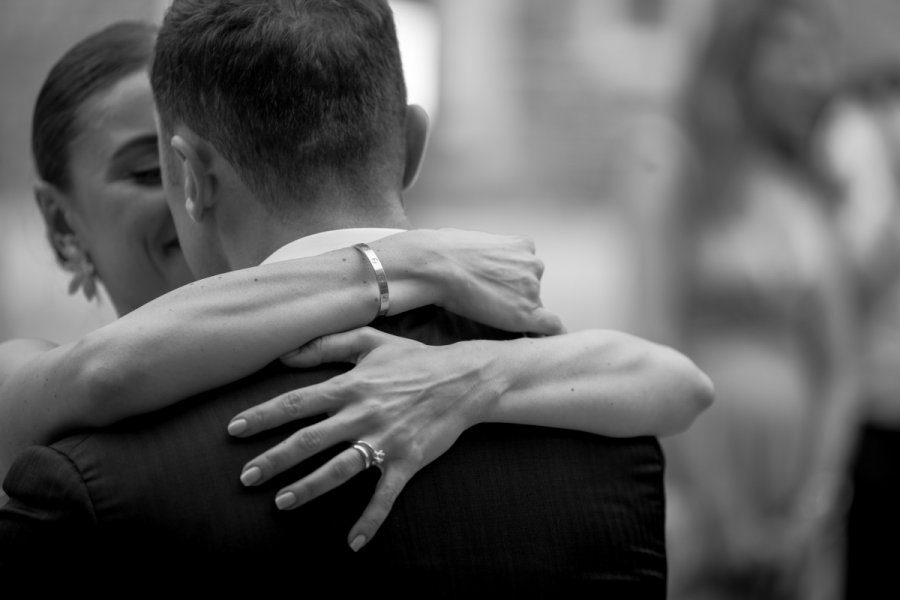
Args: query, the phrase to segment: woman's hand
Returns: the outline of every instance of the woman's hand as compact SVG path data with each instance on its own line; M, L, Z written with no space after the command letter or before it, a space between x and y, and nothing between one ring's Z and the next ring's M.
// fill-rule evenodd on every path
M502 235L448 228L433 230L414 230L386 237L387 244L377 242L372 244L385 266L390 281L393 276L391 269L393 252L406 257L421 253L425 259L420 276L434 282L435 297L431 302L463 317L506 331L550 335L563 333L564 329L559 317L543 307L540 295L540 283L544 268L543 262L535 256L535 248L532 240L518 235Z
M330 417L300 430L275 447L246 463L240 479L247 485L258 485L325 449L344 442L365 441L385 454L381 477L371 501L348 535L351 547L356 551L375 535L404 486L415 473L446 451L466 428L477 422L502 393L503 379L491 372L491 362L474 356L467 342L463 345L429 346L366 327L317 339L281 360L291 367L312 367L325 362L354 362L356 368L322 383L291 391L237 415L229 425L229 432L242 438L301 418L327 413ZM294 509L338 486L366 468L361 452L349 447L313 473L277 492L276 503L280 509Z

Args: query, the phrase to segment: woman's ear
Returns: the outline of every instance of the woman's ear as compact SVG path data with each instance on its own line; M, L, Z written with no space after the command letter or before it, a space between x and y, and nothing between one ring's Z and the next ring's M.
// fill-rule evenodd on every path
M45 223L48 238L58 260L62 263L66 262L72 245L78 237L71 223L71 199L55 185L42 181L35 183L34 189L35 197L39 210Z
M35 185L34 191L37 204L46 226L47 236L58 263L73 275L69 285L69 295L82 290L88 301L96 297L98 276L85 244L77 232L80 227L77 215L72 208L70 197L53 184L41 181Z
M407 189L415 183L421 169L427 144L429 131L429 119L425 109L418 105L412 104L407 107L406 124L406 158L403 177L403 190Z

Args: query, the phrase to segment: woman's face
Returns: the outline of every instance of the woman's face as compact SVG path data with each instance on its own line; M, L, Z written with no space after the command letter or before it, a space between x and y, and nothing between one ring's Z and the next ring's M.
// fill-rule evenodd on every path
M797 8L784 8L772 21L760 40L749 74L749 83L753 100L761 110L767 120L788 134L805 137L813 126L814 122L836 79L835 64L824 23L818 15L811 15Z
M147 72L135 72L110 88L88 99L79 109L77 123L80 133L69 145L70 199L69 224L90 257L118 313L127 313L162 294L193 280L180 248L174 225L168 209L161 181L152 95Z

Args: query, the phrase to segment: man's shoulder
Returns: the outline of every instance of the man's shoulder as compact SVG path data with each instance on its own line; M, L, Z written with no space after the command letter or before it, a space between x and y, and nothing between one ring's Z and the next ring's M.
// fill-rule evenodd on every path
M511 585L526 573L536 581L561 583L583 577L613 580L623 574L656 584L665 579L663 468L661 449L654 438L617 439L552 428L493 424L470 427L448 451L418 473L405 487L386 523L364 552L355 556L346 545L345 535L368 502L379 477L375 468L295 511L278 511L272 502L278 490L324 463L343 447L326 451L261 487L244 488L238 480L243 464L296 431L301 422L244 440L227 436L227 424L238 411L290 389L322 381L346 370L349 364L294 371L275 363L252 376L165 410L103 431L63 440L53 447L76 465L100 527L125 547L132 547L137 539L147 547L193 549L216 548L219 555L271 557L290 551L305 562L327 569L326 558L338 557L358 570L413 573L453 586L446 565L467 585L485 576ZM503 339L515 335L487 328L432 307L375 323L379 328L433 345L477 338ZM296 549L300 536L309 552Z

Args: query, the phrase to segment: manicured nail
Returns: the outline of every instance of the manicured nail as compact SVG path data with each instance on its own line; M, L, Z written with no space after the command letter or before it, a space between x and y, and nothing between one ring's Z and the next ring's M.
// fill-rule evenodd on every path
M259 467L254 466L247 469L241 474L240 479L243 485L248 486L252 485L261 479L262 473Z
M276 505L279 509L284 510L289 508L293 506L296 502L296 497L294 493L290 492L286 492L276 497L275 501Z
M359 535L354 538L350 545L351 549L356 552L367 542L365 535Z
M230 435L238 435L244 432L248 428L248 423L246 419L240 418L232 421L228 426L227 430Z

